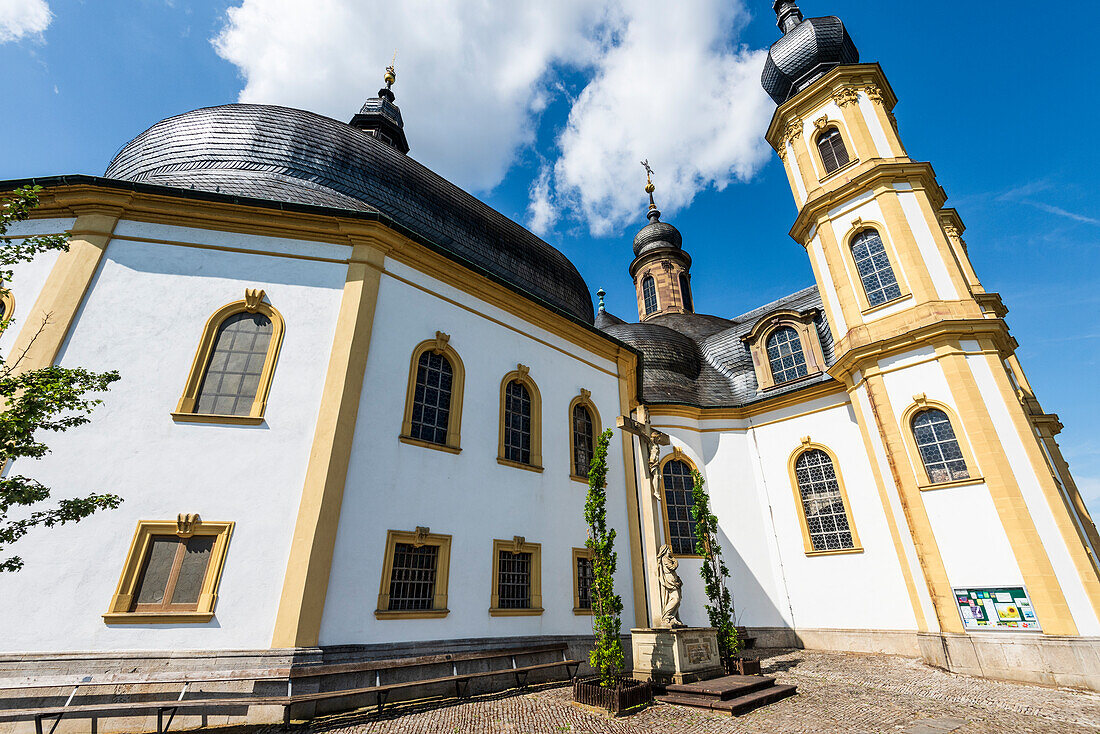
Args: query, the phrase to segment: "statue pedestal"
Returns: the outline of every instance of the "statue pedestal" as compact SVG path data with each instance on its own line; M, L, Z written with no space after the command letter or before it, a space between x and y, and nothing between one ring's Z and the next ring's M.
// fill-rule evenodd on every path
M647 680L661 685L689 683L720 677L726 674L719 656L716 632L714 628L679 627L675 628L640 628L631 630L633 654L633 677L638 680Z

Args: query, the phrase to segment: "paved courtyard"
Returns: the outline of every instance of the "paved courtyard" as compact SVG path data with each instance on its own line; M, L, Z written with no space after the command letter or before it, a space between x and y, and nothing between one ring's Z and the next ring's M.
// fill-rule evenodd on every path
M896 734L939 734L956 730L960 734L1074 734L1100 731L1100 694L985 680L943 672L906 658L797 650L764 652L764 673L775 676L778 682L798 685L798 695L738 718L660 703L634 716L611 720L571 705L571 688L561 685L524 692L515 691L478 697L459 703L414 704L380 715L360 712L317 719L302 731L333 734L723 734L727 732L851 734L890 732Z

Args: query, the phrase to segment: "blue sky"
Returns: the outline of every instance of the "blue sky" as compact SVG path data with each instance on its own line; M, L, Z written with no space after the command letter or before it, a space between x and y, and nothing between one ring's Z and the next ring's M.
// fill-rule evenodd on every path
M0 14L1 179L67 173L101 174L118 147L162 117L202 106L244 100L300 106L347 120L380 83L381 71L398 48L398 102L404 111L413 156L539 232L573 259L593 291L603 286L610 311L631 319L636 313L628 272L631 236L645 222L640 157L649 157L657 170L658 202L682 232L690 255L698 311L733 316L813 283L804 251L786 235L796 213L780 162L759 143L770 114L754 86L761 50L778 38L769 2L635 0L628 11L609 3L505 3L492 12L426 12L418 3L267 0L49 0L50 24ZM866 60L881 63L900 100L896 112L905 144L913 158L930 161L966 224L970 255L986 288L1003 294L1022 363L1045 409L1059 414L1066 427L1059 440L1095 517L1100 516L1100 400L1092 381L1100 366L1100 289L1100 205L1092 187L1100 156L1088 123L1100 110L1092 43L1072 30L1100 25L1098 3L1077 4L1071 28L1063 13L1018 1L974 6L941 0L905 4L846 0L802 0L806 15L839 14ZM16 6L42 5L44 0L9 0Z

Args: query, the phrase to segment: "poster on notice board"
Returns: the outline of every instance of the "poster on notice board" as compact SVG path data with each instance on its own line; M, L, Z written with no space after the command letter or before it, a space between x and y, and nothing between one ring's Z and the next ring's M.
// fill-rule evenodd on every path
M965 629L970 630L991 631L995 630L1032 631L1042 631L1025 588L1021 586L1005 587L953 588L956 601Z

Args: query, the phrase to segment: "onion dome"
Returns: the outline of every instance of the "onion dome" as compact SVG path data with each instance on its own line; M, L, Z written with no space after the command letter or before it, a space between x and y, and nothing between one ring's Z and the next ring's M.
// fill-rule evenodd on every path
M836 66L859 63L859 52L840 19L834 16L805 19L794 0L774 0L773 7L777 15L777 24L784 34L771 48L761 77L762 86L777 104L782 104Z
M349 124L374 136L404 154L408 153L410 148L403 130L403 122L400 110L394 103L395 97L391 86L396 80L395 67L392 65L387 67L384 79L386 86L379 90L377 97L368 99L357 114L353 117Z

